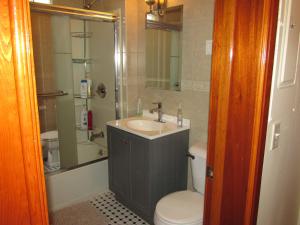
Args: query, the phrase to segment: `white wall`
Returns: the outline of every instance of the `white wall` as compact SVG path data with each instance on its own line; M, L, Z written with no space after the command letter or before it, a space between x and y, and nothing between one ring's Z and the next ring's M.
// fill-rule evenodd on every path
M274 67L272 90L269 120L262 179L261 192L257 225L297 225L298 223L300 200L300 143L299 139L300 123L300 89L298 57L299 48L300 16L299 12L300 4L300 0L281 0L281 6L277 38L277 46ZM271 151L271 146L273 134L273 124L278 122L281 124L281 128L279 146L277 149ZM289 28L292 23L297 24L293 29Z
M72 170L54 175L47 176L46 181L48 201L48 206L50 211L54 211L60 209L78 202L86 200L95 195L101 193L108 191L108 164L107 160L103 161L92 164Z

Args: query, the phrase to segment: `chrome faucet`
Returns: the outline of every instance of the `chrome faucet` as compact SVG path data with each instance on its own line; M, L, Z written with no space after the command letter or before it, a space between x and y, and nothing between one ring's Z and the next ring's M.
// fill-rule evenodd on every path
M156 104L157 106L157 108L154 108L149 110L151 114L152 113L156 112L158 113L158 117L157 121L163 123L165 122L162 120L163 113L162 110L162 103L160 102L156 102L151 104Z

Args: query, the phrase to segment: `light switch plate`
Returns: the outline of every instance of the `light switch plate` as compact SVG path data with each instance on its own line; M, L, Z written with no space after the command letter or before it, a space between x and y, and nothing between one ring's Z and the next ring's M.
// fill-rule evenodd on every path
M206 55L212 55L212 40L206 40Z
M276 122L273 124L272 131L272 137L271 141L272 141L271 145L271 149L270 149L271 151L277 149L279 147L280 141L281 130L281 126L280 122Z

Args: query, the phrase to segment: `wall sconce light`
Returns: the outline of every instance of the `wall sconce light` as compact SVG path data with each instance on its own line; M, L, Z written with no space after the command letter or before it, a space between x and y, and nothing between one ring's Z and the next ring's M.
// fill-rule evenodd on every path
M149 5L149 11L148 13L161 16L164 16L165 12L165 10L167 7L167 0L145 0L146 4Z

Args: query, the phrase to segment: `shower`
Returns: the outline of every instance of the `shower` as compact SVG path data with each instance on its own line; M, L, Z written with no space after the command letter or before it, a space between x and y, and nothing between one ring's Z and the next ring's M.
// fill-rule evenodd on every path
M120 96L120 64L118 64L119 41L118 18L115 14L60 6L35 3L31 3L31 16L37 92L42 146L45 173L62 172L96 162L107 159L108 153L106 139L106 122L119 118L120 114L119 100ZM89 9L97 1L93 0L89 1L84 0L85 8ZM97 90L101 84L105 87L106 95L100 95Z

